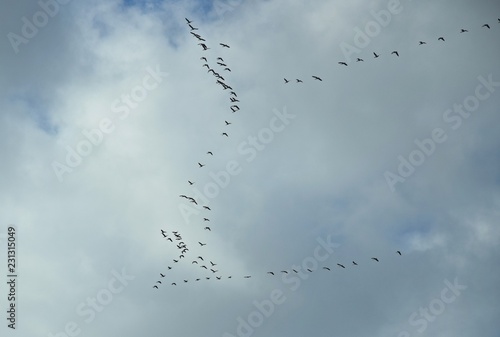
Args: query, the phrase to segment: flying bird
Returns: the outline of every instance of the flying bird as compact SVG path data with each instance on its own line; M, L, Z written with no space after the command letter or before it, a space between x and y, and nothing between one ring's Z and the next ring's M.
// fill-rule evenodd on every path
M188 180L188 183L191 185L195 184L194 183Z
M320 77L316 76L313 75L312 77L316 80L322 81L322 79Z
M232 124L232 123L225 121L225 124L228 125Z
M228 137L228 134L224 132L223 131L222 135Z
M189 24L193 22L193 21L190 20L186 18L184 19L188 22L186 23Z
M210 151L209 151L206 153L213 156L213 153Z
M211 230L211 228L207 226L208 227L203 228L206 230L212 231Z
M339 65L343 65L348 66L347 63L343 62L338 62Z
M378 258L372 257L371 259L375 261L379 262Z
M323 269L328 270L330 271L331 269L327 267L323 267Z
M170 284L174 286L177 284L175 283Z
M307 270L310 272L314 272L312 270L308 268Z
M217 273L218 271L219 270L210 269L213 273Z
M174 264L175 263L178 263L178 260L173 259Z
M198 263L195 259L194 261L193 259L192 264L198 264Z
M218 264L216 264L211 261L210 260L211 266L216 266Z
M165 277L165 275L161 273L160 274L161 277Z
M288 271L284 270L280 272L283 273L288 274Z
M227 71L231 72L231 69L227 67L223 69L225 70L223 71Z
M221 276L216 276L216 279L221 280Z
M482 25L482 27L486 27L486 28L490 29L490 28L489 24L486 24Z
M423 45L427 43L423 41L419 41L419 45Z
M220 60L221 62L225 62L224 61L221 57L217 57L217 60Z
M243 277L245 278L251 278L251 276L249 275L245 276Z
M204 261L203 257L199 256L198 257L199 259L203 261Z
M464 33L469 31L465 29L461 29L460 33Z
M211 221L207 218L204 218L204 221Z
M374 56L374 58L377 58L381 55L374 53L376 52L373 52Z
M356 62L364 62L364 60L360 58L357 58Z
M152 287L158 289L158 286L155 285Z
M400 251L398 249L397 253L401 256L402 255Z
M343 268L345 268L345 266L341 264L337 263L337 265Z
M190 24L188 24L191 30L192 31L197 30L199 29L194 27Z
M444 42L446 40L442 37L440 37L439 36L438 41L440 40Z
M299 79L296 79L296 82L299 83L303 83L303 81Z
M206 244L207 243L197 242L201 245L199 246L205 246Z
M399 57L399 53L396 51L394 51L390 54L394 54L398 57Z
M221 46L226 48L230 48L230 46L226 44L222 43L220 43Z
M160 281L155 282L161 284L161 281Z
M206 165L204 164L202 164L198 162L199 167L201 168Z
M230 94L236 97L237 97L237 94L233 91L231 91Z
M289 80L288 80L285 78L284 77L285 84L289 83Z
M201 57L200 60L205 60L203 61L208 62L206 57Z
M204 209L211 210L208 206L203 206Z
M269 274L274 275L274 272L266 272Z
M353 265L357 265L355 266L359 265L354 261L352 261Z

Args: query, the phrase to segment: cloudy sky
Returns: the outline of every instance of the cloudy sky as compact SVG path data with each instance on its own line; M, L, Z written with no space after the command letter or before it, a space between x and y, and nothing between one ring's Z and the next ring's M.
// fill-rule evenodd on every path
M390 1L208 0L113 0L67 1L44 0L1 3L1 85L0 246L2 336L267 336L384 336L499 337L500 179L500 116L500 7L495 0ZM16 228L16 300L8 302L7 244L9 227ZM15 331L8 327L8 307L15 303ZM177 244L188 248L183 259ZM192 20L193 32L184 18Z

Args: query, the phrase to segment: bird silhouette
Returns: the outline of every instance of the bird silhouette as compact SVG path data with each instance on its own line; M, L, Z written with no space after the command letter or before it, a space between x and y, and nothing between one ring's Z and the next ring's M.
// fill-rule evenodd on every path
M217 273L218 271L219 270L210 269L213 273Z
M374 58L377 58L381 55L374 53L376 52L373 52L374 56Z
M312 77L317 80L322 81L322 79L320 77L316 76L313 75Z
M206 244L207 243L197 242L201 245L199 246L205 246Z
M231 69L227 67L223 69L225 70L223 71L227 71L231 72Z
M210 151L209 151L206 153L213 156L213 153Z
M158 286L155 285L152 287L158 289Z
M221 280L221 277L220 276L216 276L216 279Z
M444 42L446 40L442 37L440 37L439 36L438 41L440 40Z
M204 261L203 257L199 256L198 257L199 259L203 261Z
M203 206L204 209L211 210L208 206Z
M198 30L198 28L194 27L190 24L188 24L191 30L191 31Z
M200 60L205 60L203 61L208 62L206 57L201 57Z
M360 58L357 58L356 62L364 62L364 60Z
M283 273L288 274L288 271L284 270L280 272Z
M399 53L396 51L394 51L390 54L394 54L399 57Z
M193 21L190 20L186 18L184 19L188 22L186 23L189 24L193 22Z
M269 274L274 275L274 272L266 272Z
M482 27L486 27L486 28L490 29L490 28L489 24L486 24L482 25Z
M192 264L198 264L198 263L195 259L194 261L193 259Z
M299 79L296 79L296 83L303 83L303 81Z
M289 83L289 80L288 80L285 78L284 77L285 84Z
M207 226L208 227L203 228L206 230L212 231L211 230L211 228Z
M307 268L307 269L309 272L313 272L311 269Z
M188 183L191 185L195 184L194 183L188 180Z
M251 276L250 275L246 275L246 276L243 277L245 278L251 278Z
M160 281L155 282L161 284L163 282Z
M165 275L161 273L160 274L161 277L165 277Z
M216 266L218 264L216 264L211 261L210 260L211 266Z
M222 135L228 137L228 134L224 132L223 131Z
M172 283L171 285L176 286L176 283Z
M225 62L224 61L221 57L217 57L217 60L220 60L221 62Z
M327 267L323 267L323 269L328 270L330 271L331 269Z
M423 41L419 41L419 45L423 45L427 43Z
M398 249L397 253L401 256L402 255L400 251Z
M220 43L221 46L226 48L230 48L230 46L226 44L222 43Z
M338 62L339 66L340 65L348 66L348 64L344 62Z
M465 29L461 29L460 33L464 33L469 31Z
M345 266L341 264L337 263L337 265L343 268L345 268Z
M374 257L370 258L375 261L379 262L378 258Z
M353 265L357 265L355 266L359 265L354 261L352 261Z
M232 124L232 123L225 121L225 124L228 125Z
M205 164L202 164L198 162L199 167L201 168L205 166Z

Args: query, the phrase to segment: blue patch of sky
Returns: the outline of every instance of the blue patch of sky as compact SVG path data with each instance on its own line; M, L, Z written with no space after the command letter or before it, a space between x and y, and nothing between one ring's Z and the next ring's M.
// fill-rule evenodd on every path
M31 95L26 95L22 96L15 96L11 99L16 103L19 104L25 109L23 109L27 116L33 120L36 126L48 134L52 135L56 135L59 130L57 126L51 120L50 115L48 111L47 104L41 99Z

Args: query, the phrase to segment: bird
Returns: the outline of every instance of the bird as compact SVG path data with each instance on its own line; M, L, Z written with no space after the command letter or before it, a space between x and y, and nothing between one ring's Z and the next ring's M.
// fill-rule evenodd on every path
M486 27L486 28L490 29L490 28L489 24L486 24L482 25L482 27Z
M199 167L201 168L206 165L204 164L202 164L198 162Z
M221 62L217 62L217 64L223 67L227 67L227 65Z
M231 91L230 94L235 96L236 98L237 96L237 94L233 91Z
M208 268L204 265L200 267L206 269L208 270Z
M210 269L213 273L217 273L218 271L219 270Z
M231 72L231 69L227 67L223 69L225 70L223 71L227 71Z
M175 283L170 284L174 286L177 284Z
M402 255L400 251L398 249L397 253L401 256Z
M343 65L348 66L347 63L343 62L338 62L339 65Z
M192 31L197 30L199 29L194 27L190 24L188 24L191 30Z
M423 41L419 41L419 45L423 45L427 43Z
M306 269L310 272L312 272L312 270L308 268Z
M206 277L207 280L210 280L210 277Z
M444 42L446 40L442 37L440 37L439 36L438 41L440 40Z
M203 64L202 67L207 67L207 69L211 69L210 68L208 64Z
M328 270L330 271L331 269L327 267L323 267L323 269Z
M283 273L288 274L288 271L284 270L280 272Z
M294 271L296 273L298 273L298 271L294 269L291 270Z
M216 266L218 264L216 264L211 261L210 260L211 266Z
M167 238L168 241L173 242L172 238Z
M378 258L372 257L371 259L375 261L379 262Z
M343 268L345 268L345 266L341 264L337 263L337 265Z
M243 277L245 278L251 278L251 276L250 275L246 275L246 276Z
M189 280L184 280L185 283L189 282L187 281Z
M168 270L171 270L173 268L169 266L168 265Z
M469 31L465 29L461 29L460 33L464 33Z
M167 237L168 236L164 233L162 233L163 237Z
M322 81L322 79L320 77L316 76L313 75L312 77L317 80Z
M296 82L299 83L303 83L303 81L299 79L296 79Z
M205 50L211 49L209 48L203 43L199 43L198 45L203 46L201 47Z
M289 83L289 80L288 80L285 78L284 77L285 84Z
M211 221L207 218L202 219L205 221Z
M206 57L201 57L200 60L205 60L203 61L208 62Z
M354 261L352 261L353 265L359 265Z
M174 259L173 262L175 263L179 263L177 262L179 261Z
M208 227L203 228L206 230L212 231L211 230L211 228L207 226Z
M194 261L193 259L192 264L198 264L198 263L195 259Z
M232 123L225 121L225 124L228 125L232 124Z
M394 54L398 57L399 57L399 53L396 51L394 51L390 54Z
M209 151L206 153L213 156L213 153L210 151Z
M199 259L203 261L204 261L203 257L199 256L198 257Z
M224 61L221 57L217 57L217 60L220 60L221 62L225 62Z
M235 102L241 102L239 100L233 97L230 97L230 101L234 103Z
M152 287L158 289L158 286L155 285Z
M226 44L222 43L220 43L221 46L226 48L230 48L230 46Z
M357 58L356 62L364 62L364 60L360 58Z
M195 184L194 183L188 180L188 183L191 185Z
M161 277L165 277L165 275L161 273L160 274Z
M160 281L155 282L161 284L161 281Z
M221 277L220 276L216 276L216 279L221 280Z
M189 24L193 22L193 21L190 20L186 18L184 19L188 22L186 23Z
M381 55L374 53L376 52L373 52L374 56L374 58L377 58Z
M194 281L200 281L200 278L198 278Z
M222 135L228 137L228 134L224 132L223 131Z
M211 210L208 206L203 206L204 209Z
M266 272L269 274L274 275L274 272Z
M206 244L207 243L197 242L201 245L199 246L205 246Z

